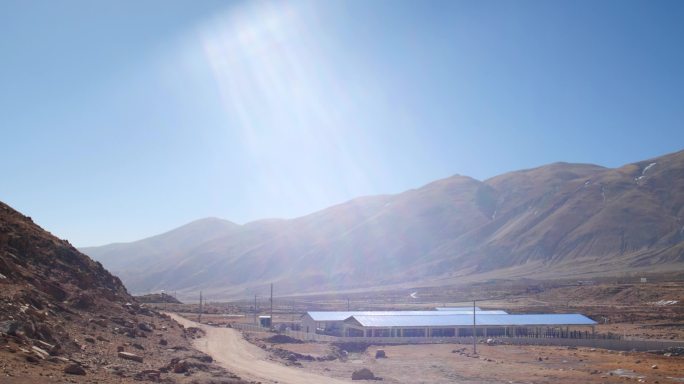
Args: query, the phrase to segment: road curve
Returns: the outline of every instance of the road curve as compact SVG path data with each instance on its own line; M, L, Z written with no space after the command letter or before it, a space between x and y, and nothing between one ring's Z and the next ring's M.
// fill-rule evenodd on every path
M322 383L341 384L350 382L306 372L298 368L291 368L268 360L268 353L256 346L244 340L240 332L230 328L219 328L200 324L172 313L166 313L185 327L198 327L206 332L206 336L193 341L194 347L199 350L212 356L216 362L231 372L238 375L245 380L284 384L318 384Z

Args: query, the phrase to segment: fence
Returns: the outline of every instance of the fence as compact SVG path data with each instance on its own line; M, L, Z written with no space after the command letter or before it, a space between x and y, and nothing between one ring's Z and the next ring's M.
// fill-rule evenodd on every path
M254 324L240 323L231 323L231 327L236 329L253 332L271 332L270 328L265 328Z
M587 339L559 338L515 337L503 337L499 338L490 338L496 343L520 345L559 346L584 347L623 351L650 351L663 350L674 347L684 347L684 341L656 340L636 340L591 338ZM361 342L377 344L426 344L439 343L472 344L472 337L432 337L428 338L422 337L340 337L296 331L286 330L283 334L300 340L322 342ZM232 327L237 329L254 332L272 332L269 328L261 327L253 324L233 323Z
M347 338L337 337L333 336L297 331L285 330L284 334L291 337L306 341L336 342Z

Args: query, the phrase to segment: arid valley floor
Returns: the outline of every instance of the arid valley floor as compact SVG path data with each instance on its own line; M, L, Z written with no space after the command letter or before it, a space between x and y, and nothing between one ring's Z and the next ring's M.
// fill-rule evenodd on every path
M225 327L230 323L252 323L253 319L248 301L228 303L212 303L205 305L201 328L232 332L232 336L220 336L209 331L207 337L239 338L229 355L222 361L221 351L211 347L211 340L200 338L193 344L203 352L220 354L213 357L225 368L248 380L285 383L314 382L322 377L349 382L353 372L365 367L388 383L603 383L624 382L671 383L684 382L684 348L655 351L618 351L587 347L507 345L506 340L489 346L480 338L476 355L472 353L472 345L451 343L387 345L377 344L343 345L327 342L304 342L275 337L273 332L236 331ZM511 286L510 282L487 285L487 291L498 296L497 300L483 301L480 305L495 308L505 308L512 312L531 312L551 309L556 312L582 312L605 322L597 326L597 333L630 340L653 339L674 342L684 340L684 283L673 281L642 283L614 280L579 284L559 283L530 283L527 288ZM302 314L291 312L293 303L297 312L304 307L333 310L347 305L346 300L331 297L276 299L274 310L275 323L289 324ZM389 294L377 294L362 299L360 295L351 303L359 309L426 308L443 304L445 300L433 300L426 290L426 300L413 304ZM196 305L159 305L181 311L186 319L197 320ZM378 349L384 350L388 358L374 358ZM239 353L248 353L245 361L235 360ZM482 295L486 286L472 287ZM268 309L264 303L260 314L268 314ZM344 356L340 355L341 348L349 352Z

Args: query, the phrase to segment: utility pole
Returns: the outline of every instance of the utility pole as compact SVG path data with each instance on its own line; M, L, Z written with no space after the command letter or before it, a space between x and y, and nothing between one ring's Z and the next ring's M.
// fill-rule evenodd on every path
M270 288L270 327L272 328L274 324L273 321L273 283L271 283Z
M477 301L473 300L473 354L475 355L477 354L476 349L476 302Z
M198 323L201 323L201 319L203 308L202 295L202 291L200 291L199 308Z

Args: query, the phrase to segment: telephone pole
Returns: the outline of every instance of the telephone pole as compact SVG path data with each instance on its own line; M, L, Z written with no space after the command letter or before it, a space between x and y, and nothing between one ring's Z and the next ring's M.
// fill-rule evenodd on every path
M202 295L202 291L200 291L199 308L198 323L201 323L201 319L203 308Z
M476 349L476 302L477 301L473 300L473 353L474 355L477 354Z

